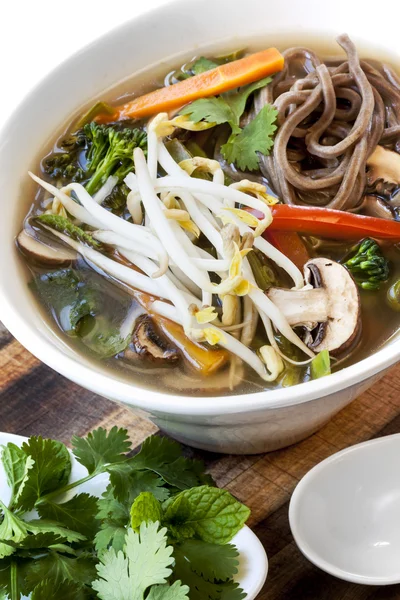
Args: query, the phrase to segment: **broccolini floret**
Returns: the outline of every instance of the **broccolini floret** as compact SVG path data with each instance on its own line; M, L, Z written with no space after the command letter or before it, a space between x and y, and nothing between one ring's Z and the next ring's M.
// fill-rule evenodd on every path
M383 282L387 281L389 276L389 261L384 256L378 243L374 240L370 238L366 238L351 250L353 255L343 263L353 276L356 282L362 289L369 290L378 290Z
M146 151L147 143L147 136L142 130L125 128L121 129L92 122L84 126L84 133L88 141L88 151L86 156L87 162L86 168L90 178L86 184L86 188L89 194L93 195L105 182L109 176L116 176L120 183L133 168L133 152L134 148L139 147Z

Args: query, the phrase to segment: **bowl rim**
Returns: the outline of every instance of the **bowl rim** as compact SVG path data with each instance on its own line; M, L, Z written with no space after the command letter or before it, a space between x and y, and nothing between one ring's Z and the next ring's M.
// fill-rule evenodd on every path
M370 378L392 365L400 359L400 339L390 342L370 356L327 377L303 383L289 388L266 390L258 392L226 396L222 395L210 396L172 394L167 392L150 390L131 383L127 383L110 374L103 374L101 367L81 365L79 354L68 355L50 341L38 330L27 322L8 299L4 289L0 289L0 319L15 338L31 353L54 370L78 384L100 395L155 413L173 413L177 415L208 416L246 413L298 405L325 396L336 393ZM56 73L78 57L91 51L99 45L116 38L125 30L129 30L156 18L160 19L172 9L179 11L180 6L186 5L185 0L171 0L164 5L137 16L118 26L83 47L63 61L36 84L17 106L1 128L0 139L7 139L7 133L18 118L19 112L29 105ZM191 0L198 3L202 0Z
M299 506L303 500L302 497L308 486L312 485L313 479L328 466L359 450L360 448L368 446L375 446L389 444L396 440L400 443L400 433L396 433L365 441L351 446L335 453L320 462L308 471L299 482L293 492L290 500L288 513L290 528L296 544L304 556L317 567L334 576L353 583L368 585L391 585L400 583L400 568L398 577L382 577L362 575L345 570L322 558L314 550L304 539L299 529L298 518L297 513Z

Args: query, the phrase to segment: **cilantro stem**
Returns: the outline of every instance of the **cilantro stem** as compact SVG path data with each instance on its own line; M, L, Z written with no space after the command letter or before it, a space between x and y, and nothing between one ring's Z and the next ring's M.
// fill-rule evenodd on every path
M18 571L17 563L14 561L11 562L10 571L10 600L19 600L20 598L19 588L18 583L18 576L17 569Z
M70 490L75 488L89 481L98 475L104 472L104 470L100 470L92 473L78 480L72 482L56 490L45 495L38 499L35 505L39 505L49 501L69 491Z

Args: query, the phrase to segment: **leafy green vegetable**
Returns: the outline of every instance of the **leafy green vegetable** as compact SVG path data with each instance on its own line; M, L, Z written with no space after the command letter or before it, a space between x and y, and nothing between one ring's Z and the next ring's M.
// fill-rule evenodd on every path
M84 438L75 437L72 444L75 457L88 472L80 481L68 482L71 461L66 447L58 442L32 437L20 449L12 443L3 448L1 459L5 468L12 497L9 508L0 500L0 597L18 600L22 594L31 594L31 600L67 599L140 600L189 600L218 600L241 600L244 595L232 579L237 569L237 550L228 543L250 512L225 491L203 484L213 482L204 472L203 464L182 457L179 445L161 436L154 436L144 443L140 452L131 458L128 454L131 448L126 430L114 428L107 432L100 428ZM101 473L109 473L110 482L100 500L86 493L71 494L72 490ZM38 511L39 519L25 520L25 513L32 508Z
M191 120L197 123L201 121L218 124L229 123L233 133L241 133L239 125L241 117L245 109L247 100L253 92L268 84L272 78L266 78L243 87L233 92L228 92L217 97L213 96L196 100L183 108L180 112L184 115L189 115Z
M124 182L121 182L114 187L111 193L107 196L102 204L104 207L109 209L110 211L121 217L126 206L127 198L130 191Z
M96 567L99 578L93 582L92 586L98 593L99 597L103 600L144 600L146 590L154 585L165 584L172 571L171 566L174 561L172 554L173 548L167 545L166 529L159 529L159 523L141 523L139 534L129 529L126 538L126 544L124 548L125 556L121 551L116 554L113 549L104 552L100 558L100 564ZM190 590L177 586L177 591L182 599L189 598L184 594ZM165 598L165 594L158 594L159 599Z
M203 482L209 485L213 484L211 477L204 474L204 465L199 461L186 459L181 456L180 447L177 443L164 437L154 436L144 441L140 453L130 460L130 464L135 469L141 469L152 470L164 480L168 484L180 490L184 490L198 485Z
M69 335L80 338L83 344L99 357L104 358L114 356L126 348L131 336L121 337L121 325L131 305L131 298L127 295L120 295L116 303L113 295L111 303L110 298L114 292L112 284L105 288L103 281L101 287L98 283L99 276L92 272L79 271L69 268L38 275L34 280L33 284L37 289L42 299L52 312L61 329ZM110 289L110 297L106 293Z
M162 516L161 503L149 492L142 492L135 500L132 505L130 513L131 517L131 526L133 530L137 532L140 530L140 526L142 522L146 523L153 522L161 522Z
M75 435L72 439L72 443L73 453L77 460L88 470L89 474L93 474L96 472L103 472L103 468L108 465L119 462L126 458L125 453L129 451L131 446L126 429L119 429L115 426L108 432L101 427L88 434L86 438L81 438Z
M35 587L31 596L31 600L86 600L93 597L80 585L70 580L57 581L55 582L51 579L46 578Z
M221 576L219 573L216 580L208 580L197 573L194 568L200 571L206 567L200 565L197 561L203 557L203 552L199 557L193 547L189 549L186 545L187 541L182 544L179 544L174 547L174 552L175 564L173 577L190 587L190 600L243 600L246 596L236 583L231 580L225 581L221 580ZM226 572L226 566L224 563L223 572ZM225 546L218 547L225 551Z
M61 503L57 503L50 501L38 505L37 509L40 517L46 519L58 522L65 527L78 532L88 538L92 538L100 527L96 517L98 510L98 499L86 493L82 493L75 496L66 502Z
M180 551L184 554L186 559L191 565L193 571L198 575L209 581L225 581L230 579L239 572L237 568L239 564L238 557L239 555L237 549L231 544L219 545L193 539L188 539L178 545Z
M18 496L17 507L26 511L31 510L37 501L45 495L61 487L67 483L71 472L71 460L70 455L65 445L60 442L33 436L28 441L22 444L22 449L25 454L30 457L33 463L27 474L23 488Z
M57 215L48 213L36 216L34 220L64 234L78 242L80 242L94 248L100 248L101 244L97 241L87 232L76 225L69 219L61 215Z
M184 115L189 115L191 120L195 122L205 121L217 125L225 123L229 123L231 126L233 131L237 133L241 131L236 121L236 117L231 107L222 96L212 97L198 99L184 107L180 112Z
M240 503L227 491L207 486L202 486L180 492L168 506L164 516L164 521L176 539L195 538L214 544L224 544L230 541L235 534L241 529L248 518L250 513L249 509Z
M120 183L129 172L133 170L134 166L133 161L133 151L135 147L140 147L146 150L147 146L147 138L146 133L139 129L133 129L127 128L121 129L92 122L84 125L84 132L88 140L89 149L86 156L87 162L86 168L91 177L86 186L88 193L92 195L105 183L109 176L114 175Z
M81 584L90 585L96 576L96 559L89 553L82 554L77 558L66 557L56 552L51 551L47 556L35 559L26 577L28 588L33 589L43 580L47 578L55 582L67 580Z
M81 154L85 149L86 145L86 137L80 129L79 131L62 140L60 144L62 151L57 150L48 155L42 162L43 171L52 179L57 180L58 183L63 184L70 183L71 181L78 182L84 180L84 171L80 162Z
M379 245L373 238L367 238L351 249L352 256L346 260L343 264L350 272L353 276L357 284L364 290L378 290L383 282L388 280L390 272L389 261L385 258Z
M275 124L277 113L275 108L267 104L261 110L255 118L238 134L232 133L227 142L221 148L222 153L228 162L234 163L242 170L256 170L258 167L258 152L268 155L273 145L273 135L277 127Z
M11 498L9 504L10 508L17 502L27 479L29 469L31 469L33 465L33 459L20 448L13 443L9 443L2 449L1 458L7 478L7 482L11 491Z
M331 374L330 358L328 350L323 350L315 356L311 363L311 373L312 379L317 379Z
M194 62L191 69L194 75L197 75L210 70L219 66L219 63L202 56Z

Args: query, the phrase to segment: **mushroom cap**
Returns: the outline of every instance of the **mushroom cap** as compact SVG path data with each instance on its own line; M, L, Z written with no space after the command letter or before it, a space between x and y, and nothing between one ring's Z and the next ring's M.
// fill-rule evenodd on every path
M38 264L53 266L64 266L69 264L73 261L77 259L77 253L70 248L62 246L56 243L53 245L49 245L40 240L38 237L34 236L34 231L32 230L33 235L29 234L26 229L23 229L16 238L17 244L23 254Z
M326 258L314 258L306 263L304 267L305 280L313 285L313 273L317 268L319 275L320 285L326 292L328 320L324 324L324 331L322 336L317 335L312 345L313 350L319 352L326 349L333 355L340 355L351 347L361 333L361 306L358 288L352 276L347 269L337 262Z

